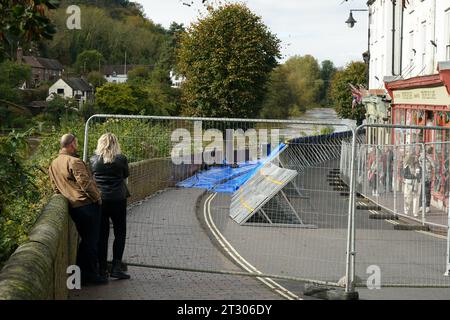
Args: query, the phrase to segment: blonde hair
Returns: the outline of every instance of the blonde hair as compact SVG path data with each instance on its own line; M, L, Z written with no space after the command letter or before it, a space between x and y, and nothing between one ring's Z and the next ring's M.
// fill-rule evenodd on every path
M110 133L105 133L99 138L97 146L95 153L103 158L103 162L106 163L112 163L117 155L121 153L120 145L117 138L114 134Z

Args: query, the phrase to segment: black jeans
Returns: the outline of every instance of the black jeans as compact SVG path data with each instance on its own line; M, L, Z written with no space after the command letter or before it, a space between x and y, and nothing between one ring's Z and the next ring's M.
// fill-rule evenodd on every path
M426 207L429 207L431 203L431 181L425 181L425 193L426 203ZM420 203L422 203L422 193L421 191L420 199Z
M107 266L108 249L108 245L110 226L110 218L113 224L114 239L113 246L113 260L122 260L125 245L126 233L126 215L127 199L123 200L103 200L101 208L101 219L100 238L98 250L99 254L99 260L100 270L106 270Z
M77 258L77 265L80 266L82 278L87 279L98 275L98 245L100 226L100 217L101 219L100 207L96 202L82 207L70 208L69 213L76 226L79 235L81 239L78 247Z

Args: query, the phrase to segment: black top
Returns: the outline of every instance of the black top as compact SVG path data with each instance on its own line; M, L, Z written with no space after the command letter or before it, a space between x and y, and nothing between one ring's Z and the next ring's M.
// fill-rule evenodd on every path
M420 172L418 175L416 172L412 172L411 168L408 164L403 170L403 175L404 179L412 179L412 180L416 179L420 180Z
M105 164L102 157L95 155L90 158L91 166L97 185L101 192L103 200L123 200L130 196L124 180L129 176L128 159L122 154L116 156L113 162Z

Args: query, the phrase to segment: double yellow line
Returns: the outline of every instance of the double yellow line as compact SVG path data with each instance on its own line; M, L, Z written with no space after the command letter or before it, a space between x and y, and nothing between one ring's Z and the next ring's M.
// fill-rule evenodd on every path
M218 193L214 193L209 196L206 200L204 206L204 215L205 221L209 229L217 241L225 252L240 266L246 271L252 274L262 274L262 273L241 256L227 240L222 234L214 223L211 214L211 203L217 194ZM289 300L302 300L302 299L273 280L269 278L265 277L255 277L260 281L267 286L285 298Z

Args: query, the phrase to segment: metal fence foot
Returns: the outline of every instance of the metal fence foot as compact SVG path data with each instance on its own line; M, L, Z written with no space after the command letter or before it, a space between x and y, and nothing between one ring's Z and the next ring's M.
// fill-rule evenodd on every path
M359 300L359 295L357 291L349 292L345 292L344 288L329 287L323 286L312 285L308 286L305 286L305 290L303 294L306 296L309 296L325 300Z

